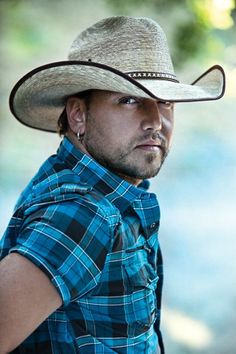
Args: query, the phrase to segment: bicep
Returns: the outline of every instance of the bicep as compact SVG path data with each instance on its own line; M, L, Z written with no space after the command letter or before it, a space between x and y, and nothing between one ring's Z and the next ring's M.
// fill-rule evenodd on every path
M16 253L11 253L0 262L0 340L1 346L0 353L5 353L11 351L29 336L44 320L62 304L61 298L58 292L45 273L41 270L28 259Z

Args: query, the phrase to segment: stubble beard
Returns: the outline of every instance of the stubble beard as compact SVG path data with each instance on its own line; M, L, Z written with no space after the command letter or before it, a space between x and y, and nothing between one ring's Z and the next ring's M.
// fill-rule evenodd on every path
M110 161L108 163L105 161L102 162L104 166L104 162L107 168L116 174L130 177L136 179L140 180L152 178L156 176L159 172L164 161L164 157L163 155L160 161L158 157L159 162L154 162L157 158L156 153L149 152L144 158L144 162L142 167L140 164L131 158L129 158L129 154L120 154L116 156L116 162Z
M127 176L131 178L140 180L152 178L156 176L159 172L168 154L168 150L163 142L162 146L159 152L160 156L158 158L156 152L148 152L144 158L143 166L140 166L140 163L133 158L132 157L132 152L134 151L134 147L138 145L140 141L130 142L125 151L121 148L116 149L116 151L112 154L107 150L106 152L103 148L105 146L106 142L99 140L99 131L96 137L87 132L84 137L83 144L90 155L100 164L110 171L117 175L122 176ZM92 119L92 117L88 111L87 116L87 121ZM96 141L97 145L94 145L94 141ZM102 149L98 149L100 145Z
M89 144L89 139L84 142L87 150L92 157L100 164L112 172L117 175L123 176L127 176L132 178L141 180L155 177L159 172L168 154L168 153L165 149L165 152L159 152L161 155L161 157L157 157L156 153L149 152L144 158L143 166L140 166L140 163L135 161L132 157L131 153L133 149L130 147L127 148L125 152L120 149L115 152L111 157L109 153L106 154L100 151L98 147L94 147L93 144Z

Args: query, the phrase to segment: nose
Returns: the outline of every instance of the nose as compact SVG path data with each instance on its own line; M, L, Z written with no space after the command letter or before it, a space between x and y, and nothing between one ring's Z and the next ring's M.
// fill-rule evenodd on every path
M146 131L146 130L150 130L159 131L162 129L162 116L160 112L159 106L157 101L153 99L148 99L146 103L145 111L145 115L142 121L142 129Z

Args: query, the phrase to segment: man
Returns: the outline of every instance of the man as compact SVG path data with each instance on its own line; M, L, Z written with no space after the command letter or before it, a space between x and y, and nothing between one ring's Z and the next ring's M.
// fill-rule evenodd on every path
M19 81L13 89L10 98L10 107L17 120L31 127L47 131L59 131L64 137L58 152L47 160L19 198L13 215L2 241L0 300L1 354L12 353L165 353L159 328L162 281L162 259L157 235L159 224L159 206L155 195L147 191L148 179L157 175L170 148L173 125L174 102L213 100L222 97L224 92L224 72L220 66L212 67L191 85L179 83L173 69L165 36L158 24L147 18L116 17L103 20L81 33L72 45L68 60L45 65L30 72Z

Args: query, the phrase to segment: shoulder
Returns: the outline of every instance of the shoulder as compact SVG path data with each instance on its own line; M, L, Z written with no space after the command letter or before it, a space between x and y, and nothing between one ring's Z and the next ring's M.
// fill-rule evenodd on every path
M119 212L112 203L107 200L103 194L97 192L93 187L93 186L81 180L79 176L73 170L67 169L62 170L48 175L44 174L43 179L41 175L37 175L29 184L23 193L16 206L15 210L21 211L26 216L39 209L53 204L58 208L61 204L62 209L67 205L76 207L77 205L86 206L88 210L92 209L98 211L105 216Z
M21 222L20 232L27 229L34 233L43 230L48 234L58 235L57 237L61 238L61 234L65 235L73 240L77 240L85 234L89 234L93 238L99 237L103 232L104 242L107 237L112 237L115 229L121 218L119 210L102 195L96 191L93 187L80 181L79 177L72 171L68 170L64 170L59 174L50 176L50 180L44 181L33 185L31 192L27 199L19 207L14 214Z

